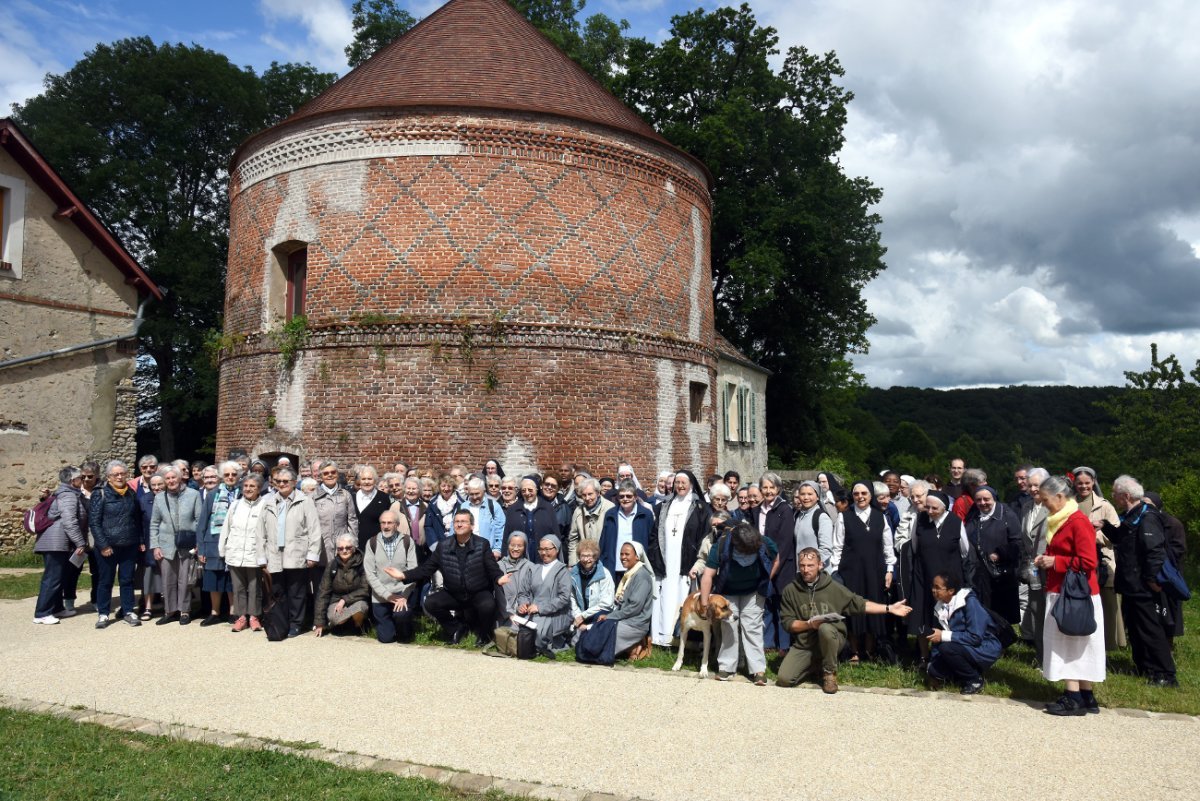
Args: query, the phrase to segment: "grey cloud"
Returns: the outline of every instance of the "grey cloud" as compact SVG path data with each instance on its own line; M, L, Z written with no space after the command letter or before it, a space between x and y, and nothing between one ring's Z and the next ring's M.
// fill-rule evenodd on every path
M900 376L903 382L934 386L1079 380L1079 349L1088 337L1157 336L1192 330L1200 319L1200 259L1175 228L1193 231L1200 216L1200 118L1190 100L1200 94L1200 52L1194 48L1194 31L1200 27L1200 7L1163 1L1098 7L1086 2L1014 2L828 5L763 0L755 5L763 20L780 28L782 45L802 44L817 52L836 50L847 72L843 82L855 92L844 160L849 172L869 177L883 188L883 236L889 269L868 292L871 309L881 321L871 332L871 354L856 360L869 375ZM981 362L960 357L953 343L975 323L980 303L998 299L1023 284L1050 299L1040 345ZM913 332L925 345L923 357L899 356L894 303L916 302L903 288L913 282L944 287L939 303L920 310L930 321ZM991 320L984 327L991 342L1024 342L1028 315L1038 316L1036 304L1009 319ZM1093 379L1100 383L1121 383L1120 373ZM982 287L970 292L969 276ZM954 254L939 261L929 254Z

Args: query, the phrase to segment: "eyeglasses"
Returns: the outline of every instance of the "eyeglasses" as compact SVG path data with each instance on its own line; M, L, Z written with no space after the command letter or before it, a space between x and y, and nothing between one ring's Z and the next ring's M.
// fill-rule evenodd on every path
M114 471L109 473L109 477L114 478L122 478L127 477L128 473L124 471Z
M537 551L545 553L556 552L558 549L551 547L539 547Z
M232 477L236 478L238 474L237 472L226 472L222 474L225 477Z
M557 489L558 487L557 483L549 481L545 481L542 485L544 487L553 489Z
M340 546L336 548L336 551L340 553L343 552L353 552L355 549L355 547L351 546L348 547Z

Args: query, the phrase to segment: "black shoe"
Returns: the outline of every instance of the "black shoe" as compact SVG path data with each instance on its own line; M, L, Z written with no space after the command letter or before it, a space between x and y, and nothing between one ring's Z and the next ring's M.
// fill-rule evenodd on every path
M1047 714L1058 716L1083 716L1087 714L1087 710L1083 705L1064 695L1055 702L1047 705L1043 711Z
M460 644L464 638L466 633L466 630L462 628L456 628L450 635L450 644L455 645Z
M297 637L301 635L301 630L297 627L293 626L289 628L287 636L289 638L293 638Z
M1094 696L1089 699L1084 699L1084 708L1088 714L1099 714L1100 710L1100 706Z
M1179 683L1175 676L1160 674L1149 679L1148 684L1153 687L1166 688L1179 688Z
M155 625L159 625L159 626L167 624L176 620L178 616L178 613L174 613L170 615L165 615L161 617L156 621Z
M965 695L972 695L979 694L982 690L984 686L984 682L980 679L975 681L965 683L960 690L960 694Z
M191 618L189 614L182 614L179 619L179 625L187 625L191 623Z

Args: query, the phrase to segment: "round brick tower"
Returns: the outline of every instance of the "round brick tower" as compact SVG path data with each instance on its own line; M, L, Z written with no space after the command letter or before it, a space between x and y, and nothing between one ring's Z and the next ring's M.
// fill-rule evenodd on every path
M711 293L709 176L701 163L675 148L571 61L503 0L453 0L281 123L245 142L233 159L224 349L220 369L218 457L234 447L388 465L397 458L436 468L460 460L472 467L497 456L510 472L571 460L603 473L628 459L644 479L658 469L684 465L711 472L716 460L714 327Z

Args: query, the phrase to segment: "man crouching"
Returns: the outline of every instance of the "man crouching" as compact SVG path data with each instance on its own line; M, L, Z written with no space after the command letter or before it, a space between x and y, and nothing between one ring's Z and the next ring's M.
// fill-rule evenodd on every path
M823 572L820 554L816 548L805 548L799 553L798 571L794 580L784 588L781 601L781 617L784 627L792 636L792 643L778 671L776 685L786 687L796 686L810 674L816 673L819 664L822 671L822 690L830 694L837 692L838 655L847 640L847 628L843 618L851 614L892 614L903 618L912 610L903 602L885 605L866 600L832 579L829 574Z

